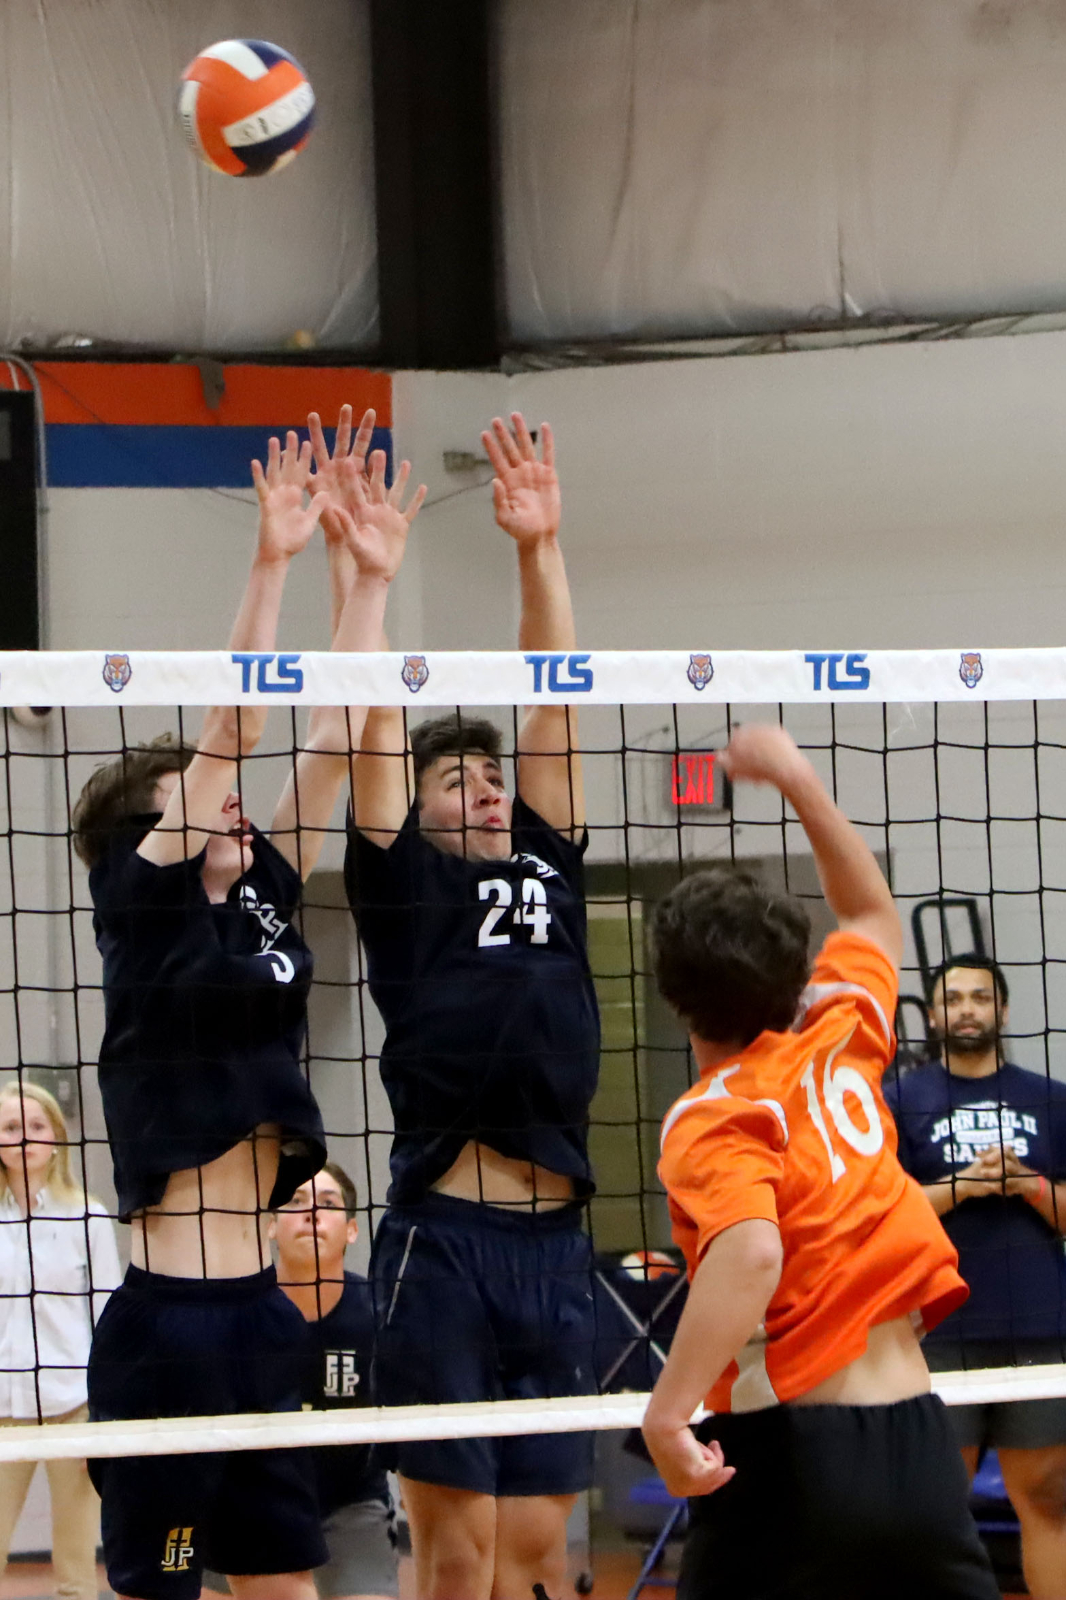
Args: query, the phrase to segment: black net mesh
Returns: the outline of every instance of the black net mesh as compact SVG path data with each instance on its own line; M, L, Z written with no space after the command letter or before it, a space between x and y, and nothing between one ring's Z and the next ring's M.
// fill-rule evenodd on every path
M946 1106L944 1125L908 1145L918 1178L953 1188L960 1170L985 1147L1008 1145L1051 1184L1066 1171L1066 1122L1057 1087L1066 1077L1066 832L1066 707L1059 701L999 704L591 707L582 711L579 744L588 802L589 838L585 872L590 958L603 1027L599 1086L591 1108L590 1152L598 1189L586 1207L607 1309L599 1376L603 1386L645 1388L653 1380L681 1303L665 1198L656 1174L659 1123L693 1072L686 1039L651 981L647 942L648 910L682 873L723 858L757 863L765 879L808 903L816 941L832 927L803 832L772 790L729 786L713 760L737 720L778 719L789 728L878 856L893 888L906 932L894 1085L939 1055L925 1009L929 976L946 957L972 951L995 959L1010 986L1003 1055L1045 1085L1043 1101L1026 1108L993 1101L964 1116ZM0 1239L0 1414L28 1419L54 1414L80 1381L57 1329L56 1303L76 1302L88 1326L117 1278L112 1237L124 1262L129 1230L115 1227L116 1201L96 1071L105 1013L85 869L72 850L71 810L92 769L165 728L194 741L199 712L134 709L55 711L31 728L3 714L4 853L0 869L0 1010L5 1084L38 1085L55 1097L66 1125L65 1245L51 1264L8 1182ZM378 1068L384 1029L368 989L366 964L349 911L343 878L344 820L338 815L296 917L315 958L304 1069L321 1108L330 1154L355 1180L359 1234L348 1260L362 1272L386 1202L392 1123ZM986 1337L1025 1353L1036 1339L1057 1352L1066 1326L1066 1282L1036 1310L1019 1301L1025 1264L1010 1262L1010 1233L993 1230L980 1270L999 1279L991 1298L1003 1315ZM300 741L300 717L280 711L262 750L240 765L241 806L265 828ZM515 748L520 712L507 707L495 713L508 753ZM10 1175L22 1147L9 1131L2 1159Z

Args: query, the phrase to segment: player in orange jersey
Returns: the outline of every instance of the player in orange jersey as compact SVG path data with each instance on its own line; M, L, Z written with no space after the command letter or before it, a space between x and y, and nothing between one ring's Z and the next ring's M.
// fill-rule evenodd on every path
M998 1591L967 1506L967 1485L941 1403L932 1393L918 1337L959 1305L966 1295L952 1248L928 1202L897 1162L894 1124L881 1096L880 1077L894 1050L893 1026L902 938L892 894L862 837L835 805L811 765L782 728L750 725L736 732L722 761L732 779L773 784L793 807L808 836L827 902L839 922L808 969L809 921L801 905L768 893L750 873L724 867L692 875L668 896L655 915L656 973L662 992L688 1025L700 1077L664 1118L660 1173L667 1188L675 1240L685 1252L691 1283L688 1303L646 1415L644 1437L670 1492L695 1497L678 1590L679 1600L728 1595L729 1600L995 1600ZM702 1401L719 1414L692 1431L688 1420Z

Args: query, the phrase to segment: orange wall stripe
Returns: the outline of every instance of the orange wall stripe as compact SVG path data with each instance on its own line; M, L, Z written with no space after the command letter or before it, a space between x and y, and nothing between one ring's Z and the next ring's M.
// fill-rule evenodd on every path
M378 427L391 427L391 375L357 367L305 367L240 364L224 366L225 392L216 411L207 405L198 367L189 363L42 362L35 363L43 394L47 422L161 425L304 427L309 410L319 410L327 427L334 424L341 404L352 403L357 419L368 406L376 410Z

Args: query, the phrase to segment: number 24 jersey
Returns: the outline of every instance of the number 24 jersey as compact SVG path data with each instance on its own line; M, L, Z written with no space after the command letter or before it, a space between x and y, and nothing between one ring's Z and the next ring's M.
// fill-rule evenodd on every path
M349 894L367 956L370 990L387 1026L380 1071L394 1114L391 1202L416 1202L449 1169L468 1140L475 1137L508 1158L526 1160L572 1178L579 1197L593 1190L587 1147L588 1112L598 1075L599 1018L588 958L582 860L584 843L572 843L518 798L514 801L511 858L477 861L443 852L421 835L415 807L387 850L350 829L345 871Z
M747 1411L798 1398L864 1353L870 1326L917 1313L927 1331L963 1302L968 1292L956 1269L957 1255L927 1200L896 1159L896 1128L881 1093L881 1076L894 1051L895 970L877 946L858 935L836 932L823 945L792 1032L764 1032L735 1058L710 1070L676 1103L663 1121L660 1175L668 1191L673 1231L692 1276L714 1237L743 1220L768 1219L780 1229L785 1261L760 1334L724 1372L706 1400L713 1411Z

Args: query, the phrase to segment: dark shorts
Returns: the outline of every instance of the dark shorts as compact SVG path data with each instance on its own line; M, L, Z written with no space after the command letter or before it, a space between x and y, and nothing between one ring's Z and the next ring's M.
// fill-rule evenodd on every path
M383 1406L573 1396L597 1392L592 1353L595 1335L591 1248L575 1206L533 1215L432 1194L416 1206L389 1208L375 1234L371 1264L378 1332L374 1371L375 1397ZM402 1443L394 1460L398 1472L415 1480L499 1496L560 1495L587 1489L592 1479L592 1435L583 1433Z
M324 1517L322 1528L329 1550L329 1562L314 1572L315 1590L322 1600L354 1596L399 1597L399 1563L394 1510L380 1500L372 1499L339 1507ZM204 1590L225 1595L233 1592L224 1576L205 1569Z
M109 1582L115 1591L144 1600L196 1600L204 1564L233 1575L302 1572L328 1559L321 1532L311 1451L269 1450L228 1453L100 1459L90 1462L91 1477L102 1499L102 1539ZM274 1270L230 1280L188 1280L148 1273L131 1266L121 1287L111 1296L97 1325L88 1366L89 1406L93 1421L299 1410L302 1354L308 1335L303 1317L277 1286Z
M1066 1397L1061 1398L953 1405L947 1408L959 1448L1038 1449L1066 1445ZM962 1344L946 1340L926 1340L921 1346L931 1373L1003 1367L1062 1364L1064 1348L1059 1340L969 1341Z
M967 1505L967 1478L941 1402L933 1395L882 1406L788 1406L709 1419L696 1430L703 1439L717 1438L737 1474L721 1491L690 1501L690 1523L678 1587L678 1600L877 1600L998 1600L999 1591Z

